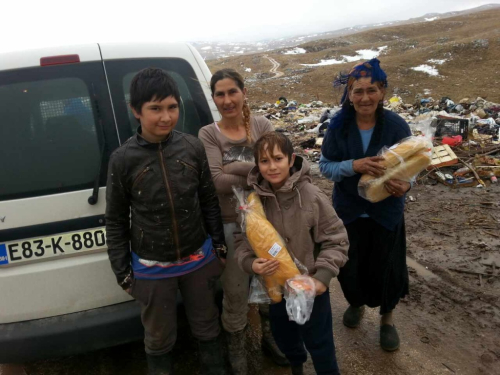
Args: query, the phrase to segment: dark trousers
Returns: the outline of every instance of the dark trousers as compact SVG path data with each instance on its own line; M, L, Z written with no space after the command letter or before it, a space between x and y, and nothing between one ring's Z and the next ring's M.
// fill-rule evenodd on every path
M309 321L302 325L289 320L286 310L286 301L284 300L277 304L270 305L270 315L271 329L275 340L279 348L285 355L292 365L299 365L307 361L307 356L305 347L311 356L317 374L324 375L336 375L340 374L337 362L333 337L332 316L329 291L329 290L315 298L312 313Z
M145 349L147 354L154 355L161 355L171 351L175 343L177 335L177 290L180 289L187 317L193 336L200 341L207 341L215 338L221 333L218 319L219 311L215 302L215 286L223 270L223 265L217 258L199 269L185 275L177 277L153 280L141 279L136 279L132 287L132 296L141 303L141 317L145 332Z

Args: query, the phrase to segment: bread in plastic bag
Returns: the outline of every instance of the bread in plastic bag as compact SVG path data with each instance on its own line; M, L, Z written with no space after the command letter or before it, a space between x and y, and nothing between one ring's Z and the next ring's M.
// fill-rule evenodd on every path
M287 280L285 288L286 309L290 320L294 321L298 324L302 325L306 323L310 318L313 308L316 292L314 280L309 276L303 275L299 275Z
M396 179L410 182L412 178L426 168L431 162L432 143L427 137L419 136L410 136L389 148L385 147L377 154L385 159L379 163L387 168L384 174L379 177L375 177L368 174L363 174L358 184L358 192L360 196L373 203L381 201L392 195L385 189L385 182L392 179Z
M257 257L272 260L278 260L280 264L276 272L270 276L263 276L265 286L273 303L281 302L283 288L287 280L301 273L290 255L283 240L271 223L267 219L261 202L257 193L251 192L245 202L243 189L232 187L240 204L239 208L243 213L242 223L242 227L251 246Z

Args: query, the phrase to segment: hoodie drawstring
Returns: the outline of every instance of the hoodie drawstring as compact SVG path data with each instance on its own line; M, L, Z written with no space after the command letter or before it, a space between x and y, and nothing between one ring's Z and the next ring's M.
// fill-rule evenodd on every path
M299 190L296 185L293 187L293 191L294 189L297 193L299 200L299 206L302 210L302 204L301 195Z

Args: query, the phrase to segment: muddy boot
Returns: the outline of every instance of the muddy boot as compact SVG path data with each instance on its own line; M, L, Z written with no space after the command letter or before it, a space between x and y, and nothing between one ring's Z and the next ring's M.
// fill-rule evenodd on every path
M198 341L199 345L199 351L201 367L201 374L206 375L226 375L223 357L222 353L222 349L219 338L217 338L207 341Z
M361 318L363 317L365 310L365 306L357 307L349 306L346 310L343 316L343 324L348 327L351 328L355 328L359 326L360 324Z
M291 365L292 375L304 375L303 368L303 364L299 364L301 365Z
M162 355L151 355L147 354L148 375L173 375L172 357L170 352Z
M276 343L272 334L270 324L269 316L266 315L259 311L261 321L262 337L261 345L263 352L271 357L274 363L280 366L291 366L285 355L281 352Z
M243 330L231 333L226 331L225 333L227 344L229 361L233 375L248 375L246 352L245 346L246 340L246 329Z

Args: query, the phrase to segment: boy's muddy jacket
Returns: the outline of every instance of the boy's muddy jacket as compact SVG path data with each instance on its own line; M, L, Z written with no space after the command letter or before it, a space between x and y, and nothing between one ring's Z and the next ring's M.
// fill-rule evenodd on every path
M131 250L144 259L166 262L175 261L188 256L201 247L209 233L215 245L225 244L219 204L211 176L204 148L201 142L193 136L175 131L171 132L168 139L160 143L150 143L140 136L140 127L138 133L112 153L109 164L106 197L106 223L108 254L119 284L125 289L131 284Z
M292 168L293 173L284 185L274 193L268 182L264 180L257 167L251 170L248 177L248 183L260 196L267 218L282 237L290 254L307 267L308 273L328 287L331 278L337 276L340 268L347 262L347 254L349 245L347 233L342 221L337 215L326 195L316 186L311 183L310 168L306 161L298 155ZM244 235L238 231L235 235L236 256L239 265L245 272L253 274L252 264L256 257Z

